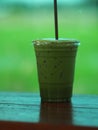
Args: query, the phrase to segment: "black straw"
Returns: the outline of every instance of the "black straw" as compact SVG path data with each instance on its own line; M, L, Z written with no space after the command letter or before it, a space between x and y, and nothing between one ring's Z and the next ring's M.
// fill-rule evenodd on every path
M57 4L57 0L54 0L54 15L55 27L55 37L57 41L58 39L58 17Z

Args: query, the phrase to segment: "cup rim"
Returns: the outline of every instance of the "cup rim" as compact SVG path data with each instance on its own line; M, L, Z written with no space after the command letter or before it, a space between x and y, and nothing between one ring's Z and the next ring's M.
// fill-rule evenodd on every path
M68 44L68 46L70 45L74 45L79 46L80 45L80 41L75 39L67 38L59 38L58 40L53 38L44 38L40 39L32 40L32 43L38 45L45 45L49 44L53 45L56 44L60 45L63 44L64 45L65 43L66 47Z

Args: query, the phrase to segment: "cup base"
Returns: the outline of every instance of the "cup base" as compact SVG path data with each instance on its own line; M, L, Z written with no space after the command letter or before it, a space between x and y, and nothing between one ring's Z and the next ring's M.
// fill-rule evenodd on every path
M64 102L68 103L71 102L71 98L67 98L65 99L41 99L42 104L43 103L47 102L52 103L66 103Z

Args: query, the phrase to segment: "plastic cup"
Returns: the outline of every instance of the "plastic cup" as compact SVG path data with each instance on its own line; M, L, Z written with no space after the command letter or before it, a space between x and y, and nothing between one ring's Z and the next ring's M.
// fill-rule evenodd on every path
M39 40L35 40L33 41L35 52L37 65L38 75L39 84L41 101L44 102L63 102L70 101L72 96L73 84L74 79L75 61L76 57L77 49L80 43L79 42L79 41L71 39L61 39L57 40L51 39L43 39Z

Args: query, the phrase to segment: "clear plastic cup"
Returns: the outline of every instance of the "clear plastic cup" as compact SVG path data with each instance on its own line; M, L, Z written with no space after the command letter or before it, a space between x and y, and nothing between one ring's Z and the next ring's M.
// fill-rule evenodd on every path
M34 40L33 43L35 50L37 64L38 76L40 92L41 100L43 102L63 102L70 101L72 96L73 84L74 79L75 61L76 57L77 49L80 43L79 41L71 39L61 39L57 40L49 39L42 39L40 40Z

